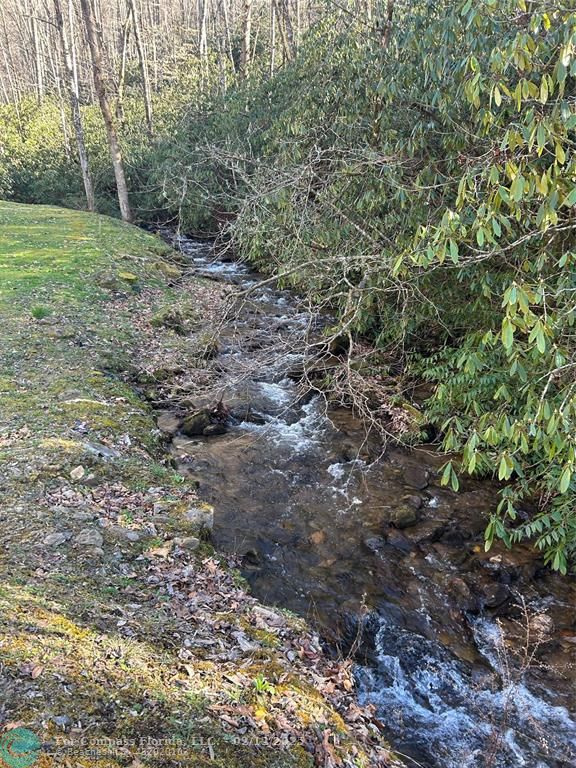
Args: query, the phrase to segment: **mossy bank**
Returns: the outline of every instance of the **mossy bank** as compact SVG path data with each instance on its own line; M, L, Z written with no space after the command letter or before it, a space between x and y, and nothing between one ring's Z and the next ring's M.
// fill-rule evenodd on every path
M314 634L300 620L262 606L246 593L229 560L215 555L208 540L212 511L203 507L188 484L171 468L150 403L141 395L183 368L203 375L211 364L205 353L207 332L226 300L225 288L195 278L178 256L153 236L105 217L57 209L0 203L0 457L1 463L0 726L4 731L23 726L35 732L45 747L37 765L68 764L91 766L193 765L238 766L388 765L393 761L371 716L354 703L350 664L326 659ZM173 316L177 307L178 327L162 319Z

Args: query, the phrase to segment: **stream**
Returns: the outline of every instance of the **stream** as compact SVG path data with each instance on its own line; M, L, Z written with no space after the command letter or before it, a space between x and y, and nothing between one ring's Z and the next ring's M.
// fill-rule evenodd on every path
M216 548L241 556L244 574L257 598L308 617L333 651L354 655L359 702L373 705L391 743L408 764L434 768L565 768L576 764L576 720L574 714L575 582L548 572L528 548L483 550L483 529L498 490L489 482L465 481L459 495L439 486L438 471L443 461L426 445L409 451L394 447L382 453L380 445L346 409L326 410L323 398L302 385L305 337L320 330L324 319L304 310L293 293L279 290L241 263L218 260L211 245L161 230L160 234L179 248L198 274L241 289L246 295L219 330L218 353L213 362L214 378L191 397L198 409L222 400L230 412L226 434L191 438L174 429L179 414L167 410L159 413L159 427L172 435L170 447L180 473L197 483L200 495L217 509L213 537Z

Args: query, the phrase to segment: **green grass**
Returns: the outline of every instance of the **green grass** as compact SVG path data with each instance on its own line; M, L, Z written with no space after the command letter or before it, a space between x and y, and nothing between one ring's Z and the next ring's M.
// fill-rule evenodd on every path
M231 730L213 708L240 701L259 718L272 718L271 707L283 713L285 698L293 707L286 711L306 733L302 741L314 740L318 721L340 731L342 722L328 703L293 672L276 636L251 624L251 602L214 607L212 617L219 642L229 645L230 660L216 663L205 658L211 645L191 646L184 657L178 655L184 636L196 637L195 616L161 582L150 585L147 578L159 566L151 550L165 546L175 536L188 534L180 512L192 503L199 504L192 487L168 465L152 411L135 388L133 377L154 365L178 362L191 371L199 366L203 340L215 309L218 287L188 277L179 289L169 286L170 270L162 269L162 258L177 258L158 239L112 219L77 212L0 203L0 448L2 504L0 508L0 687L3 691L0 721L23 722L46 742L60 735L52 717L66 714L92 738L168 738L173 735L215 741L215 755L199 753L194 764L225 768L308 768L313 760L299 744L285 752L269 747L245 747L231 742ZM174 303L194 307L202 321L185 338L151 322L159 310ZM236 595L239 584L234 572L222 568L208 594ZM174 503L174 513L155 530L147 528L155 500ZM232 631L245 631L260 647L253 657L240 657ZM118 759L79 759L76 765L116 768L130 764L132 757ZM116 538L113 530L99 524L103 516L114 526L136 529L140 538L133 543ZM184 562L204 573L203 560L213 554L206 542ZM88 530L102 532L102 547L75 542L75 536ZM113 458L96 458L90 448L94 443L112 450ZM66 532L70 537L54 546L46 542L47 535ZM79 466L92 478L89 486L73 478ZM144 760L144 765L172 766L173 760ZM39 768L52 764L42 757ZM123 628L129 616L130 635ZM256 695L252 680L260 681Z
M76 303L102 297L104 293L93 278L99 269L115 268L126 271L142 262L142 253L161 255L168 250L159 240L135 228L108 217L45 206L27 206L0 201L0 305L7 306L14 301L29 301L32 295L43 296L49 294L56 305L71 302Z

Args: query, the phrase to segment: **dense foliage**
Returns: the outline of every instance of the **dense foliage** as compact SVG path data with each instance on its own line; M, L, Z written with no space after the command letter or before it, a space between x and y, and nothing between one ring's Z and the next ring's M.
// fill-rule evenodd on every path
M565 4L544 0L469 0L459 2L396 3L394 30L388 37L370 23L339 13L313 28L294 62L269 79L255 71L252 78L218 95L214 90L191 110L172 97L163 129L152 146L138 130L138 109L124 137L137 208L143 218L180 216L187 230L209 229L218 212L240 213L230 232L241 253L339 311L338 332L371 340L374 360L364 357L364 368L372 374L376 365L400 368L407 379L427 379L435 386L425 406L428 419L437 426L445 450L455 458L446 464L443 480L457 489L459 474L494 475L503 482L500 504L487 528L487 546L497 537L509 543L533 538L553 568L565 572L576 549L576 368L575 356L576 100L576 13ZM55 108L47 107L27 119L24 139L16 121L4 109L3 154L0 158L0 193L21 199L70 202L70 190L82 188L64 151ZM100 196L111 186L100 130L95 121L90 140L98 171ZM39 119L46 127L43 142L37 137Z

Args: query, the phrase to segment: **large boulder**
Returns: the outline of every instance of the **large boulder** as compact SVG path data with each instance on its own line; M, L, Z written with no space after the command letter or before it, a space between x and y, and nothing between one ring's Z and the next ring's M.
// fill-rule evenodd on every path
M211 426L212 422L211 414L209 409L206 408L190 414L184 418L181 429L184 434L188 436L199 436L204 435L204 430Z

